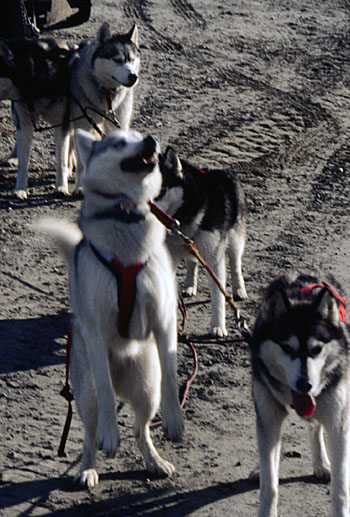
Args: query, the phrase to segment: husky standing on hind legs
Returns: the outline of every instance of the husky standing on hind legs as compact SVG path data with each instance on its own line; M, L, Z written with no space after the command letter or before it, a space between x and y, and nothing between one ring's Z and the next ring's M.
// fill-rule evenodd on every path
M301 274L295 272L275 280L268 289L255 324L251 342L253 381L253 397L256 410L256 422L260 464L260 471L251 473L251 479L260 478L260 494L259 517L277 517L279 469L282 424L288 413L288 408L293 408L299 416L308 420L314 472L316 477L331 481L332 517L349 517L350 451L350 336L346 318L345 302L339 294L339 287L333 278L329 284L320 276ZM324 429L328 435L330 462L326 451L324 439Z
M152 442L149 426L161 402L161 412L163 429L171 440L180 441L183 431L183 420L178 397L176 363L177 336L175 276L165 243L165 229L150 211L149 201L157 196L161 187L161 176L158 165L158 144L152 136L144 138L135 131L118 131L100 140L79 129L77 133L77 144L86 169L83 175L84 198L78 227L61 221L43 220L35 226L50 235L64 254L70 265L70 299L73 315L70 374L74 396L85 430L81 470L77 477L80 483L93 487L98 483L95 461L97 440L105 452L114 457L119 441L115 402L115 395L130 403L135 413L134 434L148 470L159 475L172 475L174 466L160 457Z

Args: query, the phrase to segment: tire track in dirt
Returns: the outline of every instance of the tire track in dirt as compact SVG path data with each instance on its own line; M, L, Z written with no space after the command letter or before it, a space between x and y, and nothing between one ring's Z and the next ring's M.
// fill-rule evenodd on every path
M148 38L149 45L154 51L169 52L175 53L179 52L183 52L183 47L181 43L173 40L167 36L162 32L155 28L152 22L152 18L148 11L149 6L147 0L128 0L123 4L123 9L127 17L137 20L147 27L148 31Z
M185 0L170 0L175 13L180 16L189 21L196 24L198 26L204 28L206 27L206 22L200 13L194 9L193 5L189 1Z

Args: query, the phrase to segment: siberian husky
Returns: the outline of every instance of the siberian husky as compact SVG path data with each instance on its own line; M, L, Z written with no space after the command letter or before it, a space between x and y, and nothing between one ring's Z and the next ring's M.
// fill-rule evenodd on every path
M70 128L92 130L90 123L84 115L83 110L98 124L102 131L109 132L116 127L106 120L104 115L114 117L122 129L129 129L132 113L134 89L138 81L140 62L138 43L138 28L134 25L128 34L111 35L108 24L103 23L92 41L82 43L63 65L55 59L51 59L49 68L47 63L50 56L44 52L46 45L41 39L33 40L26 51L20 46L14 47L12 43L3 41L0 47L0 60L2 73L0 79L0 99L8 98L13 100L13 116L16 127L16 145L18 160L18 172L14 195L22 199L26 197L29 158L35 122L40 116L49 124L55 127L56 157L56 188L59 193L68 194L68 179L70 171L69 149L74 147L70 140ZM60 88L54 95L49 87L46 91L37 88L37 83L43 84L51 78L44 76L50 72L60 75ZM80 176L82 165L78 157L75 191L80 191ZM21 62L28 71L28 75L17 72ZM35 63L30 68L26 63L28 59ZM28 90L28 84L33 87Z
M233 296L237 300L244 300L247 296L242 271L242 257L245 245L246 223L246 208L243 190L236 173L229 169L200 169L179 158L175 151L169 146L160 158L160 165L163 178L163 190L157 201L160 207L180 222L181 230L194 241L196 247L212 269L224 287L226 282L226 271L225 256L227 252L230 264ZM188 253L183 241L177 237L170 235L167 240L175 265L180 258L187 258L187 273L184 292L189 296L194 296L197 292L198 265ZM225 299L215 282L210 278L210 286L212 310L210 333L219 337L227 336L225 317Z
M282 423L291 408L308 421L314 472L317 477L328 480L331 476L332 517L344 517L349 515L350 423L349 347L350 343L349 328L345 321L345 302L339 295L339 287L333 279L331 285L321 276L294 273L274 280L268 289L253 330L252 342L253 395L256 411L257 434L260 462L260 496L259 517L277 517L279 460L280 456ZM328 433L330 458L329 463L324 440L324 429Z
M70 264L70 297L73 314L70 374L76 403L85 428L85 435L81 470L77 477L81 483L93 487L99 482L95 466L96 439L107 454L114 455L119 442L114 393L131 404L135 413L134 433L148 470L160 475L171 475L175 467L159 456L151 440L149 425L161 402L163 428L171 440L180 441L183 431L183 420L178 398L176 366L177 333L176 322L177 301L173 267L165 243L165 229L151 213L148 201L158 196L161 186L161 176L157 162L158 144L151 135L144 138L136 131L117 131L99 141L85 131L77 130L78 150L86 168L83 177L84 196L78 229L57 221L39 221L35 227L51 234Z

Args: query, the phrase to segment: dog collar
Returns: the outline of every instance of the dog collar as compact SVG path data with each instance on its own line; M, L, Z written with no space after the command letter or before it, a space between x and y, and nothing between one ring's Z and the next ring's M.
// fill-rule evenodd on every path
M117 326L119 333L123 338L128 339L129 337L129 326L136 296L136 278L138 273L143 266L141 262L136 263L128 266L124 266L114 257L110 260L104 257L100 251L91 243L89 243L91 249L100 262L109 269L115 278L117 283L118 297L118 305Z
M108 199L116 200L118 202L111 209L96 213L93 217L95 219L112 219L123 222L128 224L133 223L137 223L141 222L145 220L145 214L132 210L133 204L130 199L126 195L118 193L119 194L110 194L102 192L96 190L92 190L93 193Z
M327 283L323 282L319 284L315 283L316 284L310 284L305 287L301 288L301 292L305 293L306 294L310 293L314 288L327 288L336 299L338 300L339 304L339 318L342 322L346 323L346 303L345 299L335 292L333 288Z

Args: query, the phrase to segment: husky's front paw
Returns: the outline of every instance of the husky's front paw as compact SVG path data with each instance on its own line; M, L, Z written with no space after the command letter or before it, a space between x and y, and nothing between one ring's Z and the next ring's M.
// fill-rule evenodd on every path
M222 338L228 335L228 333L225 327L216 326L212 326L214 327L211 327L210 332L211 335L217 337Z
M15 196L19 199L23 200L27 199L27 194L26 190L22 190L20 189L18 190L14 190L13 192L14 196Z
M98 443L100 448L110 457L114 457L116 454L120 439L119 432L117 425L110 425L108 426L102 426L98 430Z
M69 190L67 186L56 186L56 192L61 195L64 196L68 196L70 195Z
M182 291L183 296L186 297L193 297L197 295L197 288L194 286L185 286L183 290Z
M99 482L99 478L98 474L95 469L86 469L79 473L75 476L74 481L75 483L79 483L81 486L85 486L89 488L93 488L97 486Z

